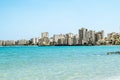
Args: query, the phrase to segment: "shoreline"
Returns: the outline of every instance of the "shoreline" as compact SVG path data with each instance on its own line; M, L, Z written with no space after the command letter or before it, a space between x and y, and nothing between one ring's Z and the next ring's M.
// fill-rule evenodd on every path
M56 46L56 47L60 46L58 47L63 46L70 46L68 47L75 46L92 46L90 47L97 46L120 46L120 45L12 45L10 46L0 46L1 47L45 47Z

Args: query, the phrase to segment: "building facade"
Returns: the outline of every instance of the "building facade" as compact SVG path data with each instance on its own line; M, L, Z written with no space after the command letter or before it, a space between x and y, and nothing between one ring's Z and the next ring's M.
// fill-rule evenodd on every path
M91 45L95 45L95 31L91 30L89 30L88 33L88 44Z
M79 29L79 43L80 45L84 45L88 44L88 30L86 28L83 28Z
M46 38L47 37L48 39L49 35L48 32L45 32L41 33L41 38Z

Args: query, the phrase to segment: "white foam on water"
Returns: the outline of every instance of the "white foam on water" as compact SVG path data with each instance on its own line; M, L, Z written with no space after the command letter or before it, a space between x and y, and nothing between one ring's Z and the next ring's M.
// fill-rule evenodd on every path
M120 76L114 76L110 77L103 80L120 80Z

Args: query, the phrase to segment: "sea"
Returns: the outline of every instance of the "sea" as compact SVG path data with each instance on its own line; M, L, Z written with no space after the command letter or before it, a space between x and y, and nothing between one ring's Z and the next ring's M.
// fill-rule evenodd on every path
M120 55L116 54L117 55L107 55L107 52L111 52L120 51L120 46L8 46L4 47L0 47L0 80L120 80Z

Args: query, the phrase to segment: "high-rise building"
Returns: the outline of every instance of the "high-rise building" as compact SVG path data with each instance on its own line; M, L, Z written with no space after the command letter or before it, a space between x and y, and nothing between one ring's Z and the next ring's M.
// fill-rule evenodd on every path
M92 45L95 45L95 31L89 30L88 33L88 43Z
M68 45L68 40L66 36L65 37L64 39L63 37L64 41L63 44L66 45Z
M79 43L80 45L84 45L88 44L88 30L86 28L83 28L79 29Z
M102 30L103 31L96 32L95 35L95 39L96 45L100 45L105 44L104 37L104 31Z
M58 39L61 37L59 35L55 35L53 36L53 40L56 44L58 41Z
M104 40L104 30L102 30L101 33L101 39Z
M38 45L40 45L45 46L50 45L50 41L49 38L45 37L40 39L39 40Z
M100 31L95 34L96 42L102 40L104 40L104 31L102 31L104 30Z
M65 35L61 34L57 35L54 35L53 38L53 42L56 44L54 45L63 44L65 43L64 38L65 40ZM58 41L59 41L59 42L58 43Z
M50 45L49 35L48 32L45 32L41 33L41 39L39 39L38 45Z
M79 42L79 35L77 34L73 36L73 45L78 45L79 44L78 40Z
M64 38L60 38L59 40L58 38L58 44L56 45L64 45Z
M48 32L45 32L41 33L41 38L46 38L47 37L48 39L49 35Z
M67 35L66 33L67 41L67 45L73 45L73 33L68 33Z

